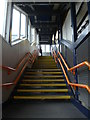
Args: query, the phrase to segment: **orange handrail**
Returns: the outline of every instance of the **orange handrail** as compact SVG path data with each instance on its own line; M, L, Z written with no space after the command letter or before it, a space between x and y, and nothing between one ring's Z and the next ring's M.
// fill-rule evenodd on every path
M68 78L64 68L60 59L59 57L58 60L60 64L64 74L68 84L73 87L78 87L87 89L87 90L90 94L90 87L87 85L81 84L71 83ZM53 54L55 59L57 58L57 56L55 52ZM57 60L55 60L55 61L56 61Z
M64 74L68 84L71 86L73 86L83 88L87 89L87 90L90 94L90 87L87 85L81 84L71 83L68 78L65 71L60 59L58 57L58 60L60 64Z
M57 53L60 55L60 56L68 71L72 71L76 69L85 65L89 67L89 71L90 69L90 63L87 61L83 61L85 62L80 63L77 65L71 68L69 68L64 59L60 52ZM54 52L55 52L55 51L54 50Z
M4 69L4 70L8 71L8 74L10 74L12 70L13 72L17 71L22 64L23 62L24 64L24 62L29 56L30 55L32 59L34 59L32 54L29 52L27 53L26 54L24 57L17 66L18 67L14 68L6 66L0 66L0 68ZM34 52L35 52L35 51L34 50Z
M27 65L30 61L30 56L27 61L23 67L21 71L17 77L14 82L8 83L0 84L0 88L1 86L6 87L10 87L11 85L15 85L18 81L23 72ZM32 55L34 59L33 58L32 64L33 64L37 55L36 51L35 50L33 55Z

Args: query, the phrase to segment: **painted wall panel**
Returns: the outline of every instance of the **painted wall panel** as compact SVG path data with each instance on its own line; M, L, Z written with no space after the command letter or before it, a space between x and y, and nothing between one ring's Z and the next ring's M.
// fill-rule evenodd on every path
M88 50L90 49L88 45L90 40L90 36L85 42L83 42L77 50L77 63L80 63L86 60L88 61L89 59L88 60L89 56L89 51ZM89 84L89 80L90 70L89 72L88 67L84 67L86 66L83 67L78 69L78 77L79 83L80 83L84 84L89 85L88 82ZM79 94L80 92L79 98L86 107L90 107L89 103L88 105L88 100L90 96L86 90L79 89Z
M2 39L0 36L0 41L2 41L2 47L1 45L2 49L2 65L9 66L15 68L17 65L22 59L26 53L30 51L31 52L36 49L38 48L35 46L30 46L29 42L26 40L19 43L13 46L11 46L4 41L6 40L2 40ZM8 75L6 71L3 70L2 73L2 77L3 75L2 79L2 83L11 82L13 82L19 73L21 69L25 63L24 63L17 72L12 72L12 74ZM15 86L13 86L9 89L10 88L3 88L2 93L2 101L5 102L9 97L12 91Z

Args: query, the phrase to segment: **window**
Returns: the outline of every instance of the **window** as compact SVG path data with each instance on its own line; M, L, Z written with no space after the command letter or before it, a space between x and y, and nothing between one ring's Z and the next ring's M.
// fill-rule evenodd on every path
M54 35L53 33L52 40L53 42L54 40Z
M45 53L46 51L46 46L45 45L41 45L42 52Z
M72 42L72 37L73 33L72 35L73 31L73 30L71 26L71 11L69 10L66 17L65 21L63 25L62 32L63 30L63 39L67 40L71 42Z
M46 45L45 44L41 45L41 46L43 54L44 53L49 53L50 51L50 45Z
M31 43L35 41L35 28L31 28Z
M50 45L46 45L46 52L49 53L50 51Z
M12 26L12 41L17 40L15 39L19 39L19 34L20 20L20 12L15 9L13 9L13 13Z
M28 22L28 39L30 43L31 38L30 40L31 32L30 34L31 30L30 27L31 29L30 23L30 19Z
M20 38L26 37L26 16L23 14L21 14L21 31Z
M56 33L56 37L55 37L57 41L58 39L58 30Z
M37 34L36 37L36 43L38 46L39 42L39 34Z
M1 1L0 4L0 33L4 38L5 36L5 30L6 20L7 6L7 1Z
M25 38L27 38L27 26L26 28L27 24L27 16L20 10L18 9L20 8L14 7L13 10L12 23L12 29L11 36L12 34L11 38L11 42L15 42L16 40L20 41Z

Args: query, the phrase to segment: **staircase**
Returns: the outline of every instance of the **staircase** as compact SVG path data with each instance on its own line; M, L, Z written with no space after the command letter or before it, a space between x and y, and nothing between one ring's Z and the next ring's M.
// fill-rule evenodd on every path
M26 69L21 80L19 82L14 91L12 96L13 100L28 100L33 99L38 100L38 99L40 100L49 99L53 100L51 99L68 100L72 99L71 98L70 94L69 96L69 91L66 84L62 71L60 68L57 68L56 64L51 56L40 56L42 57L38 57L38 58L33 65L32 69L28 67Z

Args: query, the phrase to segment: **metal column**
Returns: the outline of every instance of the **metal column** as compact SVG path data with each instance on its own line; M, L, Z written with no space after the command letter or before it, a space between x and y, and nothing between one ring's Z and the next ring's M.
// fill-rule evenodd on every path
M72 40L73 44L77 39L77 28L76 19L76 15L75 2L72 2L71 5L71 19L73 32L73 42ZM73 61L74 67L77 63L76 52L76 49L74 49L73 52ZM75 71L75 78L77 84L78 82L77 70L77 68ZM75 96L78 101L78 87L76 87Z

